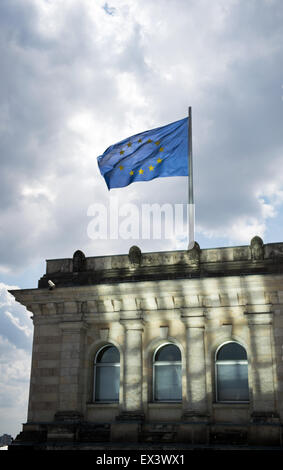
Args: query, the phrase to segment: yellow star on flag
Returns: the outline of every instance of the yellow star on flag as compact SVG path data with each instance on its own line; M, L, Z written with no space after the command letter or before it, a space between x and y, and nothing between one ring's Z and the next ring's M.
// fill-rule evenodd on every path
M154 169L155 168L151 165L149 168L150 171L153 171Z
M151 143L152 141L153 140L149 139L148 138L147 143Z
M121 171L125 168L121 165L120 164L119 168Z
M144 172L143 168L142 170L141 168L139 171L139 174L143 174Z
M133 175L134 173L132 169L130 172L130 175Z
M126 152L122 150L120 152L121 156L122 155Z
M157 163L161 163L162 161L162 159L160 158L158 158Z
M159 151L161 152L164 151L164 147L160 147Z
M160 143L160 141L155 142L156 145L159 145Z
M130 142L126 145L129 147L133 146L132 145L132 143Z
M141 143L142 141L141 137L138 141L138 143Z

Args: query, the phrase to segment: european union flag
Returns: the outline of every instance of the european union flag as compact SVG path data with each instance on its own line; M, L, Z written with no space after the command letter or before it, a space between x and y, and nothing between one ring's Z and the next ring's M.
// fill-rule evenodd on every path
M188 176L188 117L183 119L169 124L165 126L146 131L123 140L109 147L102 155L98 157L98 163L100 171L106 182L108 189L124 187L136 181L148 181L159 177L182 176Z

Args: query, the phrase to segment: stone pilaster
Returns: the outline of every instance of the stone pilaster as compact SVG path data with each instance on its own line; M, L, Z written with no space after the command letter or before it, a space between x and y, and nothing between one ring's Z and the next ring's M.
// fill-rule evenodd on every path
M204 316L194 317L181 316L181 320L186 324L186 366L187 388L187 395L186 400L184 403L184 418L203 417L201 418L207 417L208 412L207 405L206 369L205 358L204 327Z
M119 320L125 329L124 369L123 380L123 398L120 415L116 418L116 422L111 424L111 441L137 442L139 433L141 428L141 423L144 418L142 399L142 343L143 321L138 319Z
M268 312L258 313L254 313L246 312L245 314L248 320L250 339L250 352L249 363L251 368L252 388L252 412L252 416L257 418L266 416L272 417L275 413L275 387L274 383L272 343L271 337L272 331L272 313Z
M62 332L61 345L61 358L60 373L59 396L59 410L60 415L71 412L82 413L83 409L82 396L84 382L83 379L83 365L85 342L85 333L88 325L82 321L68 321L59 324Z
M273 317L272 313L267 311L252 313L248 311L246 314L248 321L250 336L250 355L249 362L251 369L249 376L252 380L251 416L251 420L249 428L249 444L279 445L281 439L280 434L279 417L276 408L276 399L275 392L272 338L272 325Z
M52 420L58 407L59 388L61 335L56 324L49 321L47 312L52 310L52 304L33 304L28 306L28 309L33 312L33 321L34 327L32 361L28 413L28 422L45 421Z
M124 392L122 408L122 416L135 419L143 416L142 393L142 343L143 323L141 320L131 319L129 320L121 320L121 322L125 328L125 345L124 368L124 386L123 388Z

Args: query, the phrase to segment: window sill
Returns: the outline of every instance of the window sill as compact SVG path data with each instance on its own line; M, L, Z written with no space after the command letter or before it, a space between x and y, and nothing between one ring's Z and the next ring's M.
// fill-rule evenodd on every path
M148 407L151 408L159 408L161 407L168 408L169 406L177 408L177 409L182 407L182 402L175 402L171 401L173 402L154 402L148 403Z
M228 407L226 408L231 408L231 406L243 407L244 409L249 408L250 404L250 402L238 402L234 401L236 402L220 402L214 403L212 404L213 408L223 408Z
M110 407L114 408L118 408L119 406L119 402L96 402L98 403L92 402L90 402L86 404L88 408L98 408L105 407L110 408Z

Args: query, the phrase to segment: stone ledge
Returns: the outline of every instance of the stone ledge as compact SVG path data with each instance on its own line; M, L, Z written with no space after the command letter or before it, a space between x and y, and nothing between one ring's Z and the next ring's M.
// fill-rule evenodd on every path
M99 409L104 407L105 408L116 408L118 409L120 405L118 404L120 403L112 403L114 402L109 403L105 402L106 403L100 402L102 403L88 403L86 404L87 408L97 408Z
M217 276L241 274L252 274L283 273L283 243L264 244L259 237L254 237L249 245L232 247L201 249L196 242L192 250L182 250L146 253L142 253L138 247L132 247L127 255L116 255L86 258L82 252L79 252L82 258L79 269L74 259L78 252L75 253L73 258L47 260L46 274L39 280L38 288L49 288L48 282L50 278L57 286L74 286L109 282L113 283L129 281L133 281L186 278ZM138 252L138 256L133 255L133 250Z
M174 408L178 408L176 409L182 408L183 405L182 402L150 402L146 405L150 408L165 408L167 409L169 407Z
M242 403L226 403L222 402L224 403L214 403L213 402L212 407L217 409L220 408L224 408L231 409L233 406L233 409L236 405L237 409L241 408L246 409L250 407L250 402Z

